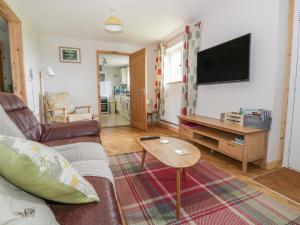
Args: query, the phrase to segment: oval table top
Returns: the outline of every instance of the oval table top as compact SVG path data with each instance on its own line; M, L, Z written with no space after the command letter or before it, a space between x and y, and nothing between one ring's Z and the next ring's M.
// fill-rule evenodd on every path
M201 154L199 149L193 145L187 142L177 138L167 137L160 137L160 139L145 140L143 141L138 138L139 143L144 149L144 150L152 155L157 159L166 165L173 168L187 168L192 166L196 164L201 158ZM190 154L183 155L177 154L175 151L177 150L187 150ZM169 140L170 142L166 144L161 143L160 140Z

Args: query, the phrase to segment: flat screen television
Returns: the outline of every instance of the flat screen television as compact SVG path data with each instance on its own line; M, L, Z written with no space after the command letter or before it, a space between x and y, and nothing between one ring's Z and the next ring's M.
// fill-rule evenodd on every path
M251 33L227 42L205 50L198 53L197 58L197 81L198 85L218 83L233 82L249 81L250 67L250 60L251 38Z

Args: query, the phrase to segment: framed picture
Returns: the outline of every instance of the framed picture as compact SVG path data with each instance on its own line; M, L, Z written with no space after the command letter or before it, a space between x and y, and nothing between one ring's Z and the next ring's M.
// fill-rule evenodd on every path
M81 63L81 59L80 50L79 48L63 47L59 47L60 56L60 60L61 62L70 63Z

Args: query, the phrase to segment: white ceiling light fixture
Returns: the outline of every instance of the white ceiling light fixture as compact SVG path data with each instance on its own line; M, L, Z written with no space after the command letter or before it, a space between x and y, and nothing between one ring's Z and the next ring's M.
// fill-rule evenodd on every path
M123 26L121 21L116 17L116 9L112 8L111 9L112 15L105 21L105 25L104 27L107 31L114 32L119 32L123 30Z

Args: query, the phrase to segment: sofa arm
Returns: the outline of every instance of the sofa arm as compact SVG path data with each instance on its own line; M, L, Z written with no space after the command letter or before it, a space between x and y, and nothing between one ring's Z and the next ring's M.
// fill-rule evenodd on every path
M88 136L95 136L99 137L100 135L100 129L99 122L95 120L89 120L85 121L79 121L70 123L58 124L45 125L44 123L42 126L42 131L41 142L43 142L59 140L71 138L81 137Z

